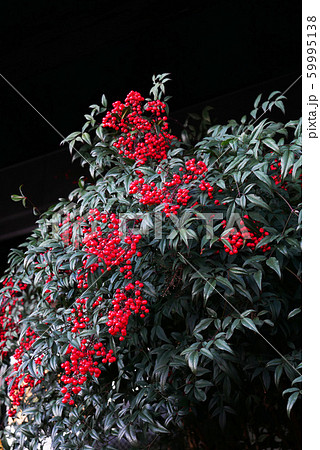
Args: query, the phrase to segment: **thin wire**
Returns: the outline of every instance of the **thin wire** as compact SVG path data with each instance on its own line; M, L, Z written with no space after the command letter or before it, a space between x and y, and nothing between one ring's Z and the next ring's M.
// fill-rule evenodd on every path
M13 85L0 73L0 75L9 86L34 110L50 127L54 129L54 130L58 135L64 139L64 137L62 133L49 122L36 108L29 102L18 89Z
M302 76L301 74L293 83L277 97L275 101L277 101L279 98L280 97L284 95L299 81ZM255 120L252 125L253 125L262 117L267 113L268 109L267 109L256 119ZM262 105L260 105L258 109L262 107Z
M204 277L198 269L179 252L178 253L184 260L186 262L202 277L204 281L205 281L223 298L237 313L242 319L246 319L245 318L241 312L230 302L211 284L209 280ZM254 331L278 354L290 367L301 376L301 374L287 359L283 354L274 347L272 343L271 343L256 329L252 330Z
M11 83L0 73L1 78L26 102L50 127L64 140L67 138L49 121L49 120L39 112L27 98ZM77 149L73 147L76 152L102 177L104 176L85 158Z

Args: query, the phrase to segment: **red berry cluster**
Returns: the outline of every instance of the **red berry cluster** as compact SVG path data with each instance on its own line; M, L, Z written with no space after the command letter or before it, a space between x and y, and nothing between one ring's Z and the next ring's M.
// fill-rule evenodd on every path
M119 341L123 341L127 333L127 326L129 318L132 313L139 314L143 319L149 311L147 308L147 301L142 297L140 289L144 286L143 283L138 280L134 282L136 284L130 283L122 290L117 288L114 299L112 300L113 308L108 314L108 322L106 323L109 328L109 333L114 336L120 333ZM129 291L133 291L132 295Z
M94 231L92 227L86 227L83 229L84 237L82 241L84 245L84 250L88 255L83 262L83 270L79 269L77 273L78 288L88 288L87 280L89 271L93 274L103 262L108 272L113 267L119 267L119 271L124 274L124 278L128 279L132 279L132 264L131 259L134 255L138 257L142 255L137 250L137 245L141 238L140 234L128 236L122 239L123 233L119 230L120 220L117 215L112 213L108 214L101 213L98 209L90 209L89 214L88 221L97 223L106 224L107 232L103 231L100 225L96 226ZM87 263L91 255L96 255L99 261L87 267ZM101 271L105 270L102 266Z
M197 164L195 158L191 158L193 159L188 160L185 162L186 168L187 170L192 172L196 175L201 175L205 173L208 169L206 165L203 161L198 161Z
M36 341L37 337L34 331L28 328L26 332L26 338L22 338L19 346L15 351L13 356L15 360L13 368L13 373L4 380L9 384L14 380L9 392L9 396L13 407L8 410L9 417L13 417L17 413L17 408L20 404L28 388L32 388L37 384L41 383L42 379L36 380L28 373L21 373L18 375L19 370L22 363L22 358L25 352L29 350L35 341ZM41 357L40 360L41 363Z
M17 339L13 336L13 332L18 333L19 329L18 323L15 322L13 318L13 309L17 306L23 305L23 299L20 292L11 288L15 285L14 284L11 278L9 279L4 279L3 286L7 288L6 292L1 298L2 304L0 308L0 358L1 360L8 355L7 348L7 342ZM18 283L20 291L26 289L27 285L22 282ZM22 314L18 314L18 319L22 318Z
M88 222L92 225L83 227L84 236L82 240L83 249L89 254L83 261L83 269L78 269L76 277L79 288L88 289L88 274L95 272L99 267L102 271L118 267L124 278L129 280L133 277L132 256L142 256L141 252L137 251L137 245L142 235L134 235L123 237L123 233L119 230L120 221L117 215L113 213L102 213L97 208L89 210ZM70 344L66 353L71 358L60 365L65 372L60 379L66 385L60 390L64 395L62 402L73 406L75 402L71 395L81 393L81 385L87 381L88 375L99 377L101 372L98 361L94 358L101 357L101 363L111 363L117 360L112 350L107 351L102 342L95 342L91 339L82 339L80 350ZM123 340L126 332L129 317L132 312L139 313L142 318L150 311L146 308L147 302L142 296L140 290L144 284L137 280L134 285L131 281L123 290L117 289L112 303L113 307L109 312L107 325L110 334L115 335L120 334L119 340ZM76 334L83 330L91 327L88 301L88 297L79 296L66 321L70 324L70 331ZM103 302L103 298L99 295L91 305L92 310ZM90 255L97 255L98 262L88 265Z
M273 164L270 165L270 169L273 171L279 171L280 168L281 170L281 162L277 159L275 159ZM276 185L282 184L281 175L280 173L276 173L278 174L271 175L271 177L274 181ZM280 186L283 188L284 188L284 186ZM292 173L292 170L291 171Z
M61 229L60 236L65 246L70 246L71 242L74 247L74 248L78 248L81 244L80 240L76 239L78 237L73 235L74 231L74 228L72 222L71 214L69 213L68 213L65 219L60 223L59 222L59 226ZM79 234L80 234L81 226L82 223L85 219L79 216L77 218L76 216L77 226L76 231L79 230Z
M72 323L71 333L78 333L79 330L85 329L87 325L90 321L89 317L87 315L87 310L86 305L88 298L78 298L76 301L76 307L71 308L71 316L67 317L67 322Z
M186 206L191 197L189 189L182 187L183 185L193 183L193 187L198 187L203 191L207 191L209 198L213 200L213 195L214 187L203 179L197 182L199 176L204 177L208 169L206 165L203 161L196 162L195 158L185 161L186 169L180 166L179 172L187 171L183 175L175 174L171 175L169 181L163 182L162 187L157 187L154 182L146 183L141 171L136 171L138 178L131 183L129 191L129 194L139 194L139 202L145 205L155 205L164 204L164 212L167 218L172 214L176 216L181 205ZM220 204L219 200L215 200L215 204ZM162 171L158 169L158 174L162 174Z
M75 404L75 400L71 397L80 393L82 389L81 386L87 381L89 376L99 377L101 373L101 369L98 368L99 362L93 358L102 358L101 363L113 362L117 359L113 355L113 350L107 351L101 342L94 343L91 339L82 339L80 350L74 347L70 343L65 354L70 355L70 361L66 361L60 365L65 373L61 377L61 381L66 385L61 389L61 393L65 395L62 400L63 405L67 403L71 406Z
M66 385L60 390L64 395L62 402L64 404L68 403L71 407L75 402L71 395L81 393L81 387L87 380L89 375L99 377L102 371L98 366L99 362L93 358L95 357L102 358L101 363L112 363L116 360L111 349L107 352L104 346L101 342L96 342L93 338L89 339L82 339L80 350L70 344L67 349L66 355L70 355L70 359L61 364L61 368L66 372L61 377L61 381ZM90 319L88 315L88 308L87 306L88 298L80 298L76 299L76 307L71 308L71 315L67 317L67 322L71 324L71 333L78 333L85 328L90 328ZM103 297L98 297L91 307L94 308L101 303Z
M106 114L102 121L102 126L112 128L116 131L123 134L113 142L113 146L118 150L119 154L136 160L140 166L145 163L148 158L158 161L165 159L169 148L173 139L177 138L168 133L168 123L165 114L165 104L159 100L147 102L143 107L142 103L144 100L140 93L131 91L126 98L124 103L117 101L113 103L113 109ZM145 117L144 112L151 112L151 117Z
M101 363L113 363L116 359L111 348L108 353L101 342L94 343L93 340L82 339L80 350L69 344L66 354L71 355L70 359L61 364L61 368L66 372L60 379L66 386L60 390L64 395L61 403L72 405L76 402L70 397L81 392L81 385L87 381L89 375L99 377L101 372L98 366L98 361L94 360L94 356L102 358ZM109 328L109 333L114 336L120 334L119 340L122 341L127 333L127 327L129 318L132 313L140 313L140 317L144 317L150 311L146 308L147 302L141 295L141 290L143 283L137 280L135 284L129 283L123 290L119 289L116 290L115 297L112 302L113 308L108 314L108 322L106 323ZM76 300L77 306L71 309L71 316L67 317L67 322L72 322L71 332L76 333L90 325L90 320L88 316L87 302L88 298L79 298ZM92 306L93 309L104 300L100 295L94 302ZM135 291L130 295L130 291Z
M270 234L261 227L259 229L259 236L256 236L254 232L249 230L245 225L243 220L241 218L240 223L240 232L235 228L231 229L228 235L223 235L223 238L227 240L231 244L232 248L231 250L227 245L224 245L224 249L226 253L229 253L229 255L237 254L239 249L246 247L251 248L253 251L257 245L264 237ZM264 252L271 249L271 247L267 245L263 245L260 249ZM226 226L226 220L224 220L221 222L224 229ZM245 215L244 218L249 219L248 215ZM257 222L253 221L255 224Z
M204 180L201 180L201 182L199 186L200 190L205 191L207 191L209 199L213 199L213 195L214 187L209 183ZM219 200L215 200L215 204L220 204Z
M185 162L185 169L182 167L179 168L179 171L182 172L186 171L192 173L185 173L182 175L182 179L185 184L187 184L191 183L196 180L197 180L199 175L201 175L203 179L205 177L205 173L208 170L206 164L202 161L200 161L196 162L195 158L191 158L193 159L187 160Z
M270 166L271 171L275 171L279 172L274 174L275 175L271 175L271 177L274 181L276 185L280 185L281 189L287 190L287 182L283 182L282 179L280 171L281 169L281 161L277 159L275 159L273 164L270 165ZM293 168L291 168L288 172L288 174L292 174L293 170ZM302 177L300 174L300 178Z
M164 103L159 100L154 100L156 101L149 101L145 107L145 110L150 112L161 118L161 114L164 114L165 112L166 107L165 103ZM162 120L166 120L166 117L162 118Z
M164 204L164 212L168 218L172 214L176 215L180 205L186 205L188 201L191 197L188 189L180 188L179 187L182 183L181 176L174 174L171 181L164 182L162 188L157 187L154 182L147 184L140 174L139 179L132 182L130 186L129 194L134 194L139 193L140 195L139 202L145 205L151 205Z

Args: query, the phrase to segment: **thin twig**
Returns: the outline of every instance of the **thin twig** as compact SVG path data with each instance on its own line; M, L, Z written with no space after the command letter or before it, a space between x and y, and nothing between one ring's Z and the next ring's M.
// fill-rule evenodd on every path
M290 269L287 267L283 267L298 279L301 284L302 282L301 278Z
M289 207L292 213L294 213L298 218L299 216L299 214L298 213L285 198L277 191L274 192L283 199Z

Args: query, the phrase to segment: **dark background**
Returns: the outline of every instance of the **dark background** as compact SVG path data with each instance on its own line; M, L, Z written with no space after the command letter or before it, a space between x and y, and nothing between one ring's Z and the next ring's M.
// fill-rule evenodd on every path
M150 90L152 74L170 72L172 80L167 86L167 94L173 95L170 106L172 116L183 121L188 112L198 112L206 105L214 106L213 115L217 123L233 118L238 119L251 110L255 98L262 92L267 95L273 90L284 90L294 82L300 74L301 36L301 4L296 0L250 0L174 1L136 0L132 1L66 0L62 2L37 0L31 2L10 0L1 4L0 32L1 38L1 74L32 103L36 109L64 135L80 129L90 104L100 102L101 95L105 93L110 104L117 99L123 100L130 90L139 90L145 97ZM21 203L12 203L10 196L17 193L22 183L24 193L42 211L62 197L66 197L83 171L77 163L72 165L68 151L60 146L61 137L0 77L1 108L0 198L0 271L5 268L6 256L10 248L23 241L34 225L36 219L31 208L24 209ZM301 116L301 80L290 89L287 96L285 120L295 119Z

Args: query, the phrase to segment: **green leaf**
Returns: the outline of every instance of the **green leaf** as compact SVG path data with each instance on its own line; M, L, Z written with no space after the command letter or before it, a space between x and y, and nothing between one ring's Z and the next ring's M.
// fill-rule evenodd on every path
M296 308L289 313L288 315L288 319L289 319L300 313L301 313L301 307L297 308Z
M294 154L292 150L287 148L281 158L281 178L284 180L289 170L292 166L294 162Z
M270 211L271 211L271 209L269 205L263 200L262 199L261 197L254 194L247 194L246 196L249 201L254 204Z
M215 290L216 282L217 281L213 280L211 281L207 281L204 287L203 292L204 297L205 301L206 302L214 290Z
M186 229L185 228L181 228L183 229L179 230L179 233L182 239L186 245L187 247L188 245L188 234Z
M192 351L192 352L188 354L187 361L190 368L193 373L196 373L197 369L198 362L199 358L199 352L197 351Z
M171 343L171 342L167 337L165 333L165 332L161 326L156 326L156 334L159 339L166 342Z
M206 319L202 319L199 324L195 327L193 331L193 335L200 332L201 331L206 329L213 321L213 319L211 318L204 318Z
M11 195L11 201L12 199L15 203L16 202L20 201L26 198L23 196L17 195L13 194L15 195Z
M101 439L100 438L98 434L95 430L91 428L89 431L90 434L92 438L96 440L97 442Z
M195 388L194 391L195 398L199 401L203 402L204 401L205 401L207 397L205 392L199 389Z
M297 387L290 387L292 388L285 389L282 394L284 396L285 394L299 391L299 388Z
M223 277L219 275L216 278L216 282L232 292L234 292L234 289L232 285L228 279Z
M280 365L276 367L274 375L274 378L276 386L279 387L279 384L281 376L283 372L283 367L284 366Z
M216 311L208 307L206 309L209 315L215 319L216 317L217 319L217 315Z
M302 383L302 376L300 376L296 378L292 381L292 384L298 383Z
M292 176L294 178L296 178L296 174L299 167L301 167L302 163L302 157L301 157L294 163L293 167Z
M214 358L214 357L210 351L211 350L209 350L205 348L201 348L200 351L201 354L205 356L211 360L215 359Z
M82 133L78 132L74 132L72 133L65 138L62 142L63 143L70 141L74 139L80 135Z
M262 95L263 94L259 94L257 98L255 99L254 104L254 108L257 108L261 99Z
M254 273L253 277L261 292L262 273L261 270L259 270Z
M251 319L247 318L243 318L242 320L241 318L241 324L247 328L253 331L258 332L258 331L255 324L254 323Z
M229 345L222 339L217 339L214 341L214 345L221 350L223 350L232 354L234 353Z
M82 138L87 144L92 145L91 142L90 135L87 133L83 133L82 136Z
M239 204L240 207L244 210L246 207L246 196L242 194L240 198L236 198L236 203Z
M255 171L253 172L256 177L265 184L272 188L272 184L270 178L266 173L259 171Z
M197 380L195 384L196 387L201 388L213 386L213 383L209 381L204 379L199 379L201 380Z
M102 105L105 107L107 107L107 100L105 95L103 93L101 100Z
M275 104L283 113L284 115L285 113L285 108L283 102L280 100L276 101L275 100Z
M256 246L256 250L257 249L261 247L274 241L277 237L278 236L274 236L271 235L267 236L266 236L260 240ZM262 258L265 259L265 258L266 257Z
M247 275L247 270L240 267L231 267L229 270L229 272L239 275Z
M277 153L279 153L279 148L275 141L271 138L265 138L264 140L263 138L263 143L267 146L273 150Z
M152 425L150 424L149 428L155 433L169 433L169 431L163 426L158 422L156 422L156 425Z
M224 169L224 173L226 173L239 166L240 163L246 159L246 156L237 156L237 157L233 159L231 163Z
M231 250L232 250L232 246L228 240L222 237L221 240L221 242L225 245Z
M268 100L272 100L270 99L275 96L277 94L281 94L281 92L277 90L272 92L271 92L269 96L268 95Z
M299 396L300 392L298 391L291 394L288 399L287 406L287 412L289 419L292 408L296 402Z
M278 260L274 257L270 257L266 262L266 264L278 274L279 278L281 278L281 273L280 266Z

